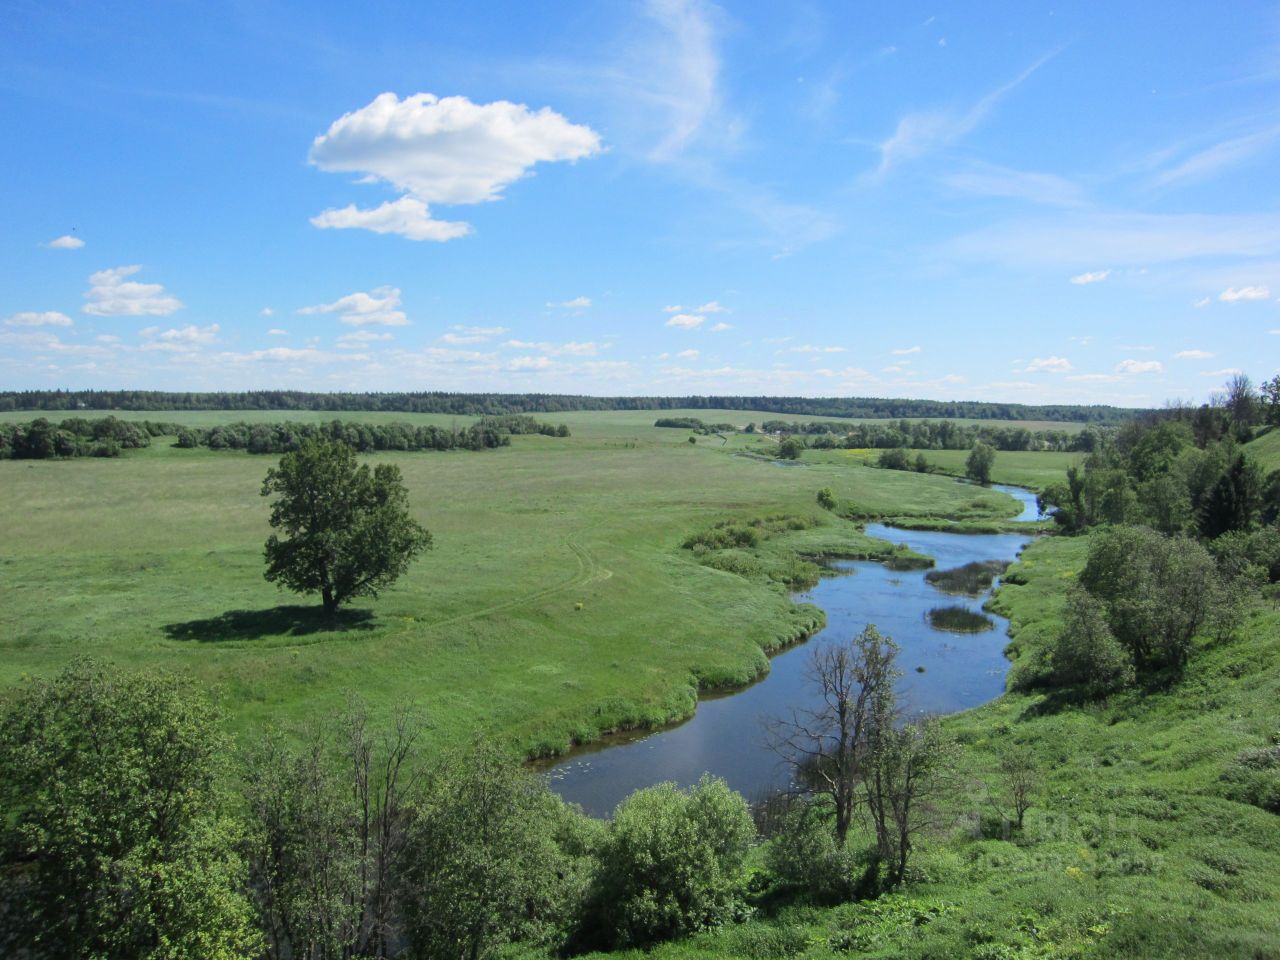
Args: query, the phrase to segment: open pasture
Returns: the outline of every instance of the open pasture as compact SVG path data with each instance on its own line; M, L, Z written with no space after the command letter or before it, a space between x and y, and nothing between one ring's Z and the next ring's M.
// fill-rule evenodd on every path
M433 740L452 743L482 729L513 738L523 749L546 751L624 723L655 723L690 713L697 687L745 682L768 668L763 651L796 634L813 614L792 604L783 586L703 566L681 544L685 537L718 521L782 514L816 518L821 525L779 537L772 550L865 554L884 547L814 503L822 486L864 514L1003 518L1017 512L1012 498L950 480L867 468L851 457L809 454L799 465L781 465L759 457L774 446L767 438L702 436L692 446L685 431L652 427L654 412L546 415L571 425L571 439L523 436L496 451L383 454L403 470L415 515L435 535L435 547L380 599L354 605L336 632L320 628L310 599L279 592L262 578L268 507L258 490L275 457L172 448L166 439L116 460L0 461L6 497L0 509L0 561L5 597L0 609L0 684L54 671L76 655L89 654L129 666L160 665L191 672L221 692L236 728L329 714L355 689L379 711L400 700L417 700L431 716ZM140 415L202 424L244 418L246 413ZM426 419L395 413L385 419Z

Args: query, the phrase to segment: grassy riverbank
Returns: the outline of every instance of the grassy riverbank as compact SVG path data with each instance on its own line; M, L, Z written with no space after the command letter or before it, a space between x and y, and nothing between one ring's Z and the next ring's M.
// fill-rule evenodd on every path
M701 437L691 445L684 431L654 428L652 411L565 414L572 437L516 436L510 448L481 452L403 453L375 457L401 466L416 517L435 535L435 547L383 598L353 606L340 632L321 629L308 600L281 593L262 579L267 506L258 489L275 457L173 448L166 439L115 460L0 461L7 496L0 506L0 566L7 586L0 612L0 685L26 674L51 674L78 654L91 654L130 668L157 664L192 673L222 698L238 731L334 713L352 688L368 698L377 717L401 699L420 702L431 718L433 747L462 742L484 729L534 753L554 750L619 725L655 725L690 713L698 687L743 683L768 668L765 652L815 626L815 612L789 601L790 572L805 572L802 556L892 557L894 549L815 503L816 490L829 486L843 504L862 514L999 521L1018 512L1013 498L940 478L893 473L815 457L784 467L771 460L773 441L746 435ZM723 521L748 523L779 515L805 521L717 564L681 546L687 537ZM149 416L204 425L242 418L239 413L162 413ZM452 423L466 418L354 414L347 418ZM746 424L758 414L722 412Z

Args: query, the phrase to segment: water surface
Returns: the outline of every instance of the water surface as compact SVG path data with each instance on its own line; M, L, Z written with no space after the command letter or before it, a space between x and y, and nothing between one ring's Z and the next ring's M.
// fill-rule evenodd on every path
M694 717L677 726L632 739L618 738L574 752L548 771L553 790L596 816L609 816L617 804L633 791L668 779L687 787L707 772L725 779L731 787L750 797L786 784L787 771L766 743L764 721L806 704L813 694L805 676L815 646L847 640L870 623L900 644L899 665L904 674L897 687L901 703L912 714L952 712L980 705L1002 694L1008 664L1002 652L1008 641L1007 621L992 614L996 628L979 634L954 634L933 629L926 618L930 607L960 605L979 612L990 591L975 599L944 594L923 580L925 571L894 571L876 562L844 561L832 565L840 575L825 578L812 590L795 595L797 600L811 602L825 610L828 625L809 640L774 657L767 678L734 694L701 698ZM1013 560L1030 538L1017 535L976 535L902 530L869 523L866 533L934 557L940 570L974 561ZM1023 519L1038 519L1034 496L1019 488L998 487L1024 503Z

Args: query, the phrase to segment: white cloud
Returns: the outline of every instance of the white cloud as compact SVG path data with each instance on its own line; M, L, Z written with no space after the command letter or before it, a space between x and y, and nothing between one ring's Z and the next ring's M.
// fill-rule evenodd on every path
M1208 359L1214 357L1214 353L1198 349L1183 350L1175 354L1175 359L1188 359L1195 360Z
M600 350L608 348L608 344L601 345L594 342L569 342L559 345L544 341L534 342L518 340L509 340L500 345L506 348L524 350L538 350L548 354L574 356L595 356Z
M1264 300L1270 297L1269 287L1264 286L1248 286L1237 289L1232 286L1219 294L1218 299L1224 302L1235 302Z
M64 250L73 250L85 247L85 241L78 237L71 235L62 235L49 242L46 246L51 249Z
M660 140L649 152L649 159L657 161L671 160L683 151L698 135L719 106L718 80L720 63L715 47L715 35L707 6L699 0L650 0L646 11L663 33L662 41L646 49L644 68L650 82L649 89L632 87L631 94L659 108L665 116L665 131Z
M513 372L543 370L549 369L554 366L554 362L545 356L524 356L514 358L507 363L506 369Z
M891 355L902 356L921 353L923 348L917 345L906 348L897 348L890 351Z
M957 141L980 125L1003 97L1020 85L1055 54L1051 54L1038 60L1012 80L981 98L965 112L943 111L913 113L902 116L893 135L879 145L881 159L877 174L882 176L900 163L912 160Z
M440 337L443 342L455 345L462 345L486 342L497 336L507 333L509 329L501 326L487 327L480 327L460 325L454 325L451 330Z
M264 307L260 312L260 316L267 318L274 316L275 312L274 308L268 307Z
M403 197L395 201L388 201L375 208L361 209L352 204L346 207L328 209L309 219L313 226L322 229L365 229L380 234L396 234L415 241L429 240L442 242L464 236L471 232L470 224L463 222L437 220L431 217L427 205L412 197Z
M48 311L38 312L27 311L15 313L5 320L5 324L9 326L51 326L68 327L73 325L73 321L69 316L57 311Z
M1085 272L1070 278L1070 283L1078 285L1086 285L1104 281L1109 277L1111 270L1106 270Z
M204 327L199 327L192 325L160 331L155 328L146 328L143 333L155 339L170 342L195 343L206 344L215 342L220 328L218 324L214 324Z
M574 310L579 309L585 309L591 307L593 303L591 298L584 296L580 296L557 304L551 304L551 306L556 306L561 308Z
M1196 308L1202 308L1210 304L1211 298L1206 296L1199 300L1192 305Z
M182 302L168 293L161 284L146 284L125 280L142 269L138 264L102 270L89 276L90 288L84 295L88 302L82 308L83 312L96 316L167 316L184 307Z
M700 315L695 315L683 313L678 313L667 320L665 325L669 327L676 327L690 329L695 328L700 325L705 321L705 317Z
M336 314L341 323L357 326L370 325L403 326L409 323L406 315L401 309L401 290L393 287L379 287L370 292L355 292L328 304L320 304L302 308L296 311L301 315Z
M1115 368L1116 374L1133 375L1163 372L1163 366L1161 362L1153 360L1149 361L1141 361L1133 359L1126 359L1117 364Z
M1244 372L1239 368L1230 367L1212 371L1202 372L1200 375L1204 377L1226 377L1238 375Z
M709 331L713 333L727 331L733 328L731 324L721 321L709 328Z
M791 352L813 354L822 354L841 353L846 352L846 348L839 346L829 346L823 347L809 344L799 346L790 348Z
M502 101L479 105L461 96L440 98L426 92L400 98L390 92L381 94L369 104L334 121L326 132L313 141L309 161L324 171L361 173L367 182L386 181L404 195L372 209L347 208L326 210L311 220L318 227L367 229L380 233L394 233L416 240L449 240L470 232L468 223L434 220L429 204L473 204L499 199L507 186L526 175L539 162L575 161L601 151L600 136L587 126L574 124L548 108L533 111L526 105Z
M284 329L280 328L272 328L267 331L267 334L271 336L284 336L288 335L288 331Z
M731 312L717 301L713 300L695 308L690 311L697 314L714 314Z
M358 349L374 342L390 341L394 336L388 332L378 332L362 329L343 334L336 339L337 346L344 349Z
M1123 379L1119 376L1110 374L1092 373L1088 374L1081 374L1069 376L1065 378L1068 382L1117 382Z
M681 351L676 354L677 358L684 359L696 359L700 354L697 349L686 349L688 350Z
M1074 366L1065 358L1054 356L1044 358L1034 358L1028 362L1023 372L1031 373L1044 371L1058 373L1071 371Z

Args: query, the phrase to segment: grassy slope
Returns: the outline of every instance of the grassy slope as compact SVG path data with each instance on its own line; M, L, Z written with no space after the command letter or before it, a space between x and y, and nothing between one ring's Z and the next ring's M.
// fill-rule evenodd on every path
M815 491L825 485L866 512L1009 517L1017 505L1005 495L948 481L829 463L784 467L735 453L773 447L761 439L704 437L691 446L684 431L652 428L652 414L565 414L573 438L519 437L498 451L386 455L403 469L414 510L436 537L436 547L378 601L356 604L372 618L338 634L308 628L307 618L281 606L299 602L261 579L267 504L257 493L271 458L232 452L182 451L161 443L116 460L0 461L0 561L5 597L0 607L0 684L57 669L76 654L92 653L126 665L160 664L193 672L225 695L237 728L330 713L356 688L379 710L399 699L415 698L429 710L436 743L465 739L481 728L513 737L526 749L556 748L622 723L657 723L691 711L695 684L743 682L768 667L762 651L804 629L814 613L791 603L783 587L701 566L679 545L686 535L721 519L784 513L816 517L824 525L771 540L765 552L785 552L789 539L806 552L871 554L884 547L814 504Z
M1240 750L1267 745L1280 730L1280 613L1273 608L1258 610L1237 640L1224 644L1202 643L1185 679L1173 688L1114 697L1108 704L1072 708L1042 697L1012 694L946 721L964 745L965 800L956 806L958 824L949 838L935 838L918 855L918 876L885 920L876 920L855 904L829 909L791 908L775 917L663 947L646 955L656 960L713 957L1114 957L1169 958L1274 957L1280 955L1280 827L1276 815L1231 799L1222 777ZM1087 541L1055 538L1038 542L1025 552L1019 568L1026 584L1001 588L996 606L1012 618L1016 651L1028 652L1051 637L1066 589L1083 563ZM1043 796L1021 837L980 836L966 825L989 813L983 783L996 784L996 756L1007 742L1031 745L1047 774ZM946 904L942 917L922 924L910 920L936 904ZM833 949L852 934L862 948Z
M1252 457L1268 472L1280 469L1280 428L1273 428L1244 447Z

